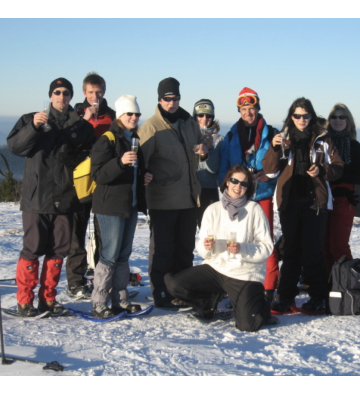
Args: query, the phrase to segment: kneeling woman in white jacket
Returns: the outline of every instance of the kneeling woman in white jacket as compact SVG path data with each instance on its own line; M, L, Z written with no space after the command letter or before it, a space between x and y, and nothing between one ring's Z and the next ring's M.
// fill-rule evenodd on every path
M198 252L204 259L201 265L187 269L175 274L171 272L165 276L165 282L168 290L175 297L184 301L198 311L191 316L203 320L209 320L213 319L217 305L222 298L224 294L228 294L232 304L237 328L243 331L257 331L262 325L277 322L270 314L270 304L264 296L264 288L262 284L264 280L266 269L266 260L271 254L273 250L273 242L270 234L268 220L259 204L250 200L255 188L252 175L245 166L235 165L228 171L220 189L223 194L221 201L211 204L205 211L197 245ZM230 232L236 232L236 240L227 246ZM214 236L214 241L211 241L210 235Z

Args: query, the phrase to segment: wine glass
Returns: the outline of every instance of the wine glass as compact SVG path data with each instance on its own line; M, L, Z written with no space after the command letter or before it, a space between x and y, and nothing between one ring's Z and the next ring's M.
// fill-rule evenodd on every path
M214 243L215 243L215 234L213 230L211 228L207 233L209 242ZM214 244L213 244L210 251L212 257L213 255L214 257Z
M44 100L44 111L47 117L49 117L50 113L51 105L51 103L49 99L45 99L47 100ZM50 130L51 128L48 122L46 122L42 125L42 129L46 132Z
M284 137L283 133L281 133L282 140L281 145L282 156L279 158L282 160L288 159L285 154L285 135Z
M99 99L97 98L93 100L92 104L94 107L95 109L96 107L96 112L94 114L94 119L97 124L97 118L99 106Z
M227 236L227 246L228 256L231 260L232 259L236 258L235 254L232 254L235 256L231 257L230 249L230 245L234 243L236 243L236 232L229 232Z
M137 138L132 138L131 141L131 151L137 153L138 151L139 139ZM130 165L130 166L137 167L137 160L136 162Z

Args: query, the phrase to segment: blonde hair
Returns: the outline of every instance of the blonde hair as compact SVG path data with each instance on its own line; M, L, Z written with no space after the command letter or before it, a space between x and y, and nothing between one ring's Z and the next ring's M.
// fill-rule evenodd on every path
M340 111L347 117L346 122L346 127L345 129L347 133L349 138L352 140L356 140L357 133L356 130L355 122L352 115L350 111L346 105L341 103L337 103L331 110L326 123L326 127L327 129L331 128L330 122L331 118L331 116L333 116L336 111Z

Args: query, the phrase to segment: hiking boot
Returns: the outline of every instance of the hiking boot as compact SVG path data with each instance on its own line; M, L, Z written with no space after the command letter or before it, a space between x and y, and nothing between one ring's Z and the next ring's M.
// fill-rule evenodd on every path
M122 301L124 302L120 302L120 307L127 311L130 314L135 313L142 310L141 306L138 304L132 304L127 301Z
M34 317L38 315L38 310L35 308L34 307L32 303L27 303L29 304L18 304L17 307L17 311L21 317Z
M92 287L88 285L83 285L81 286L69 286L67 290L67 293L70 298L79 299L90 299L92 293L93 287Z
M283 298L279 297L281 298L277 301L275 301L272 303L271 310L272 310L279 313L284 314L292 312L291 307L295 305L295 300L293 299L289 299Z
M301 308L306 311L312 313L313 313L320 312L318 313L324 312L325 308L324 307L324 300L319 298L311 297L308 301L303 304Z
M38 307L38 311L41 313L45 313L43 312L49 311L52 313L57 315L58 314L64 313L65 310L63 306L55 300L53 301L43 301L39 300Z
M94 307L92 311L92 315L95 317L103 319L104 318L109 318L114 316L114 314L112 310L105 304L99 304L95 306Z

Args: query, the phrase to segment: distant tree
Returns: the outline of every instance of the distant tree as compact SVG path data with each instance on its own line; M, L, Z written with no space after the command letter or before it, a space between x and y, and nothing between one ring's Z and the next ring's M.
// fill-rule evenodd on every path
M13 178L13 174L9 167L8 163L6 159L3 154L0 154L4 161L7 168L7 170L5 173L0 170L0 174L5 178L0 184L0 201L5 202L16 202L20 200L21 195L19 185L20 183Z

